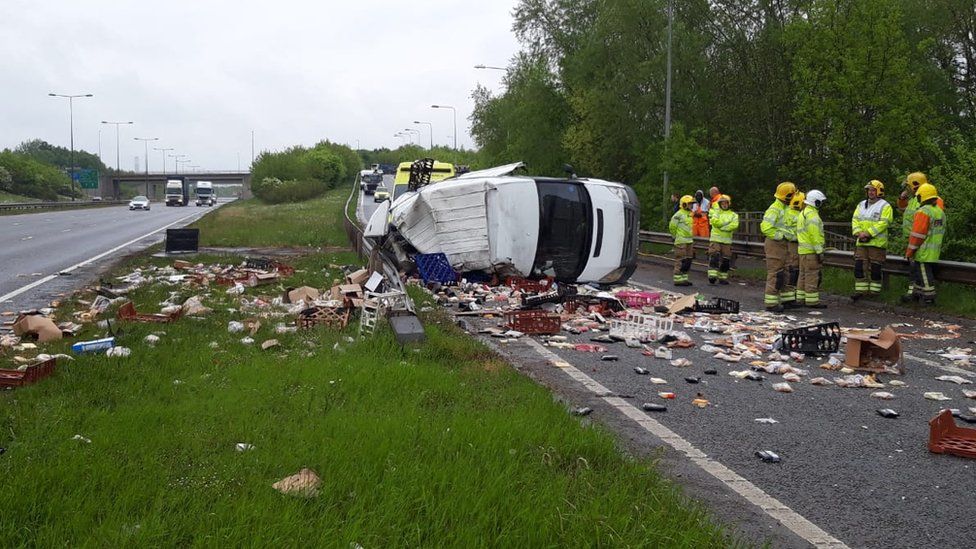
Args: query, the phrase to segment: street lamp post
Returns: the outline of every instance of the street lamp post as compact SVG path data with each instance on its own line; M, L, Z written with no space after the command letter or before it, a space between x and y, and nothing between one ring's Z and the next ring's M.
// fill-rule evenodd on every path
M479 64L474 66L474 68L479 69L485 69L502 71L507 72L507 69L505 68L493 66L488 66L483 64Z
M162 159L162 172L164 176L166 172L165 163L165 159L168 151L172 151L176 148L160 148L154 147L153 150L160 151Z
M178 159L175 161L176 165L176 173L179 174L179 168L180 164L187 164L191 162L191 160L189 159ZM182 156L186 156L184 155L179 155Z
M410 140L411 144L415 144L414 137L416 135L416 143L419 147L419 142L420 134L419 130L414 129L410 128L405 128L403 131L410 135Z
M430 150L434 149L433 148L433 135L432 124L431 122L419 121L415 121L412 123L420 125L427 125L429 130L430 138Z
M101 124L106 125L114 125L116 128L117 140L117 172L120 171L120 148L119 144L120 138L119 125L130 125L134 123L131 121L118 122L106 121L102 120Z
M70 138L69 176L71 180L72 189L74 189L74 157L73 134L73 98L88 98L93 97L93 94L73 94L75 95L48 93L48 96L55 97L67 98L69 103L69 116Z
M187 155L183 154L180 154L176 155L167 155L171 158L175 159L174 163L175 165L176 174L178 175L179 173L179 165L180 159L187 156Z
M146 194L147 198L151 198L149 188L149 169L148 146L149 141L158 141L159 137L145 138L135 137L134 140L140 141L144 142L145 150L145 180Z
M453 137L453 141L454 149L457 150L458 149L457 142L457 136L456 111L455 107L447 105L431 105L431 108L440 109L451 109L453 113L453 124L454 128Z

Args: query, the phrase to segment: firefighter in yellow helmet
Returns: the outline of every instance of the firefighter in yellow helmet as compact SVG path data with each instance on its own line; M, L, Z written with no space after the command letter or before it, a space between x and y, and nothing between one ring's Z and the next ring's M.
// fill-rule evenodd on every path
M893 210L890 204L882 198L884 194L884 184L878 180L872 180L866 184L864 188L866 195L865 200L858 202L852 218L852 234L856 239L854 258L855 293L851 296L854 301L866 295L878 295L882 288L882 270L886 255L889 228L893 221Z
M804 294L798 283L799 273L799 265L798 242L795 257L790 256L790 262L788 266L788 285L794 289L795 305L800 306L804 304ZM798 190L793 196L788 213L791 217L794 224L798 225L800 214L806 206L805 201L806 194Z
M909 240L915 214L921 205L917 197L919 189L923 185L930 185L926 175L921 172L913 172L906 177L905 184L905 188L900 195L897 202L898 209L903 212L902 227L902 235L904 239ZM914 288L914 280L910 275L909 280L907 293L902 297L902 301L910 301L917 297ZM938 208L944 210L944 203L942 199L937 197L935 204Z
M675 260L673 274L673 282L675 286L692 286L688 276L694 256L692 229L692 207L695 202L694 196L686 195L679 199L679 208L672 217L669 223L669 231L674 238Z
M787 213L790 202L797 190L795 185L791 182L783 182L778 185L774 195L775 199L765 212L760 227L761 231L765 237L764 249L767 274L764 295L764 302L766 310L776 312L781 312L785 309L781 303L781 294L786 286L788 274L786 268L789 249L787 237L791 230L788 224Z
M739 215L731 209L731 199L729 195L722 194L717 197L717 205L712 204L708 211L709 220L711 227L709 250L709 259L708 280L711 285L717 283L725 285L729 284L728 277L731 260L731 246L733 233L739 228Z
M946 216L939 204L940 199L934 186L930 184L921 184L915 197L920 205L915 214L905 255L911 261L914 298L926 304L934 304L936 296L932 264L939 260L946 229Z

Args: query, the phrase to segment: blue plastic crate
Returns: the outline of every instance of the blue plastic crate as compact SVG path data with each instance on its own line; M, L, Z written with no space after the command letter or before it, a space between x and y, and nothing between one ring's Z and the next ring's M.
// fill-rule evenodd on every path
M449 284L456 283L458 279L458 273L453 269L444 253L436 253L432 254L418 254L413 257L424 283L437 282L443 284Z

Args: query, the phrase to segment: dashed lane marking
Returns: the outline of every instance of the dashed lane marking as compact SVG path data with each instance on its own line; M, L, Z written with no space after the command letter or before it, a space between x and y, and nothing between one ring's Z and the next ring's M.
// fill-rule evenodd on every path
M719 462L710 458L704 453L679 435L623 399L615 395L607 388L533 339L526 339L527 343L541 356L627 417L633 420L644 429L687 457L695 464L800 537L817 547L828 548L847 548L845 544L802 516Z

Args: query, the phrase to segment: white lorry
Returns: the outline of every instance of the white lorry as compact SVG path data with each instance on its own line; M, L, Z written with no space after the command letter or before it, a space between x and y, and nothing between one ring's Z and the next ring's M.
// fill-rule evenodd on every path
M523 164L517 163L466 174L431 184L382 204L374 212L364 233L375 245L388 246L400 261L406 261L412 253L444 253L455 270L462 273L476 271L508 276L551 276L562 282L615 284L625 282L636 269L639 225L639 205L635 192L629 186L603 180L571 177L566 179L513 175Z
M189 194L188 182L181 176L170 177L167 181L165 189L165 206L185 206L188 204Z
M216 204L216 197L213 183L209 181L198 181L196 185L196 206L212 206Z

